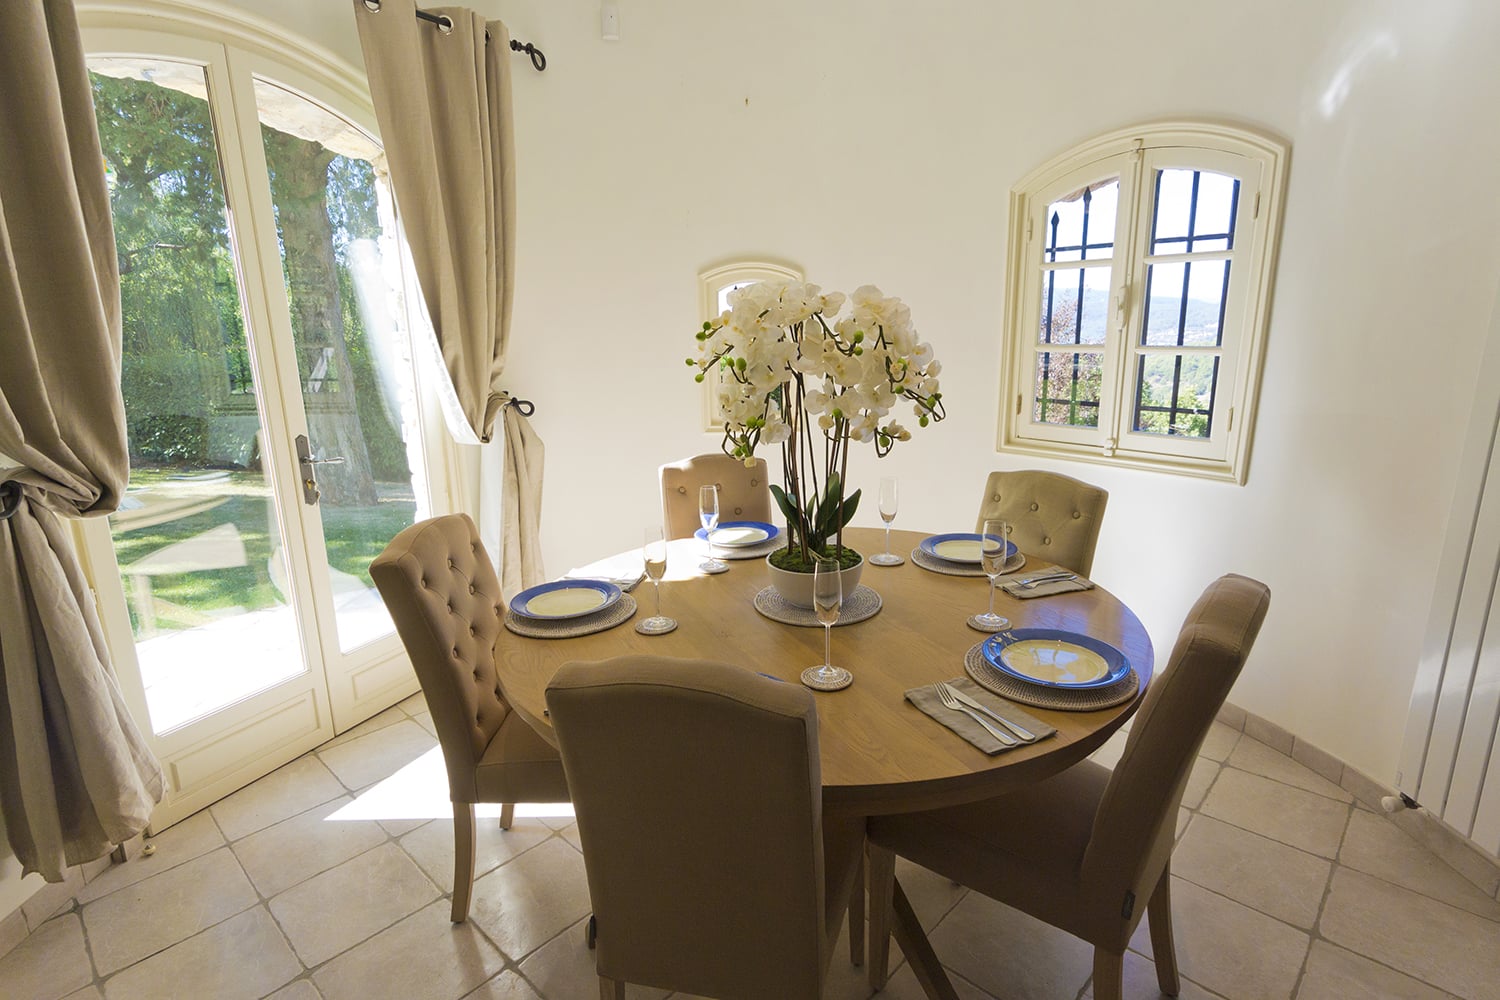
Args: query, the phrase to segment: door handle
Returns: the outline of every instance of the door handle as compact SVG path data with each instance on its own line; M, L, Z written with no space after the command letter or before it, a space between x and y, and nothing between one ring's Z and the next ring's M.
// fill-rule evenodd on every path
M316 478L316 467L320 465L342 465L347 460L342 456L332 456L324 458L317 458L312 455L309 441L306 435L298 435L295 440L299 463L302 469L301 480L304 502L308 505L316 505L321 497Z

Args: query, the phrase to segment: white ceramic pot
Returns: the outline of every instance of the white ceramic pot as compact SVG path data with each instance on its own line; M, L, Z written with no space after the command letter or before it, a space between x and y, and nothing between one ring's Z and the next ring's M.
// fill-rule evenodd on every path
M809 609L813 608L813 573L787 571L772 564L768 555L766 561L772 585L785 602L796 607ZM859 561L852 566L842 570L840 575L843 596L846 601L858 585L865 561L861 554Z

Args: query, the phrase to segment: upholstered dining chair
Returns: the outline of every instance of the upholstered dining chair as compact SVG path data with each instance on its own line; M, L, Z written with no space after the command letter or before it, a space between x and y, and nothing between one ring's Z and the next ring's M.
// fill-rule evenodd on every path
M810 1000L819 997L862 850L862 822L832 821L822 815L817 713L809 691L723 663L633 655L560 667L547 689L547 703L572 792L597 930L596 961L601 998L622 1000L626 982L718 998L780 998Z
M871 900L870 983L878 990L884 983L892 905L908 929L916 919L893 877L896 854L1075 935L1094 946L1092 996L1099 1000L1121 1000L1124 951L1144 912L1148 914L1158 982L1162 992L1175 997L1179 990L1170 911L1170 862L1179 805L1201 743L1241 669L1266 614L1270 595L1263 583L1228 574L1210 585L1190 610L1165 670L1152 682L1114 771L1086 760L1035 786L987 801L915 814L875 817L869 822ZM926 974L947 982L929 949L918 959L930 964Z
M570 800L559 753L508 706L502 691L497 641L503 634L504 603L496 573L471 518L454 513L413 524L400 532L370 566L370 573L392 617L415 670L437 733L448 775L455 830L455 869L451 917L455 924L467 920L475 865L476 803L502 803L501 830L510 829L516 802L561 802Z
M982 533L985 519L1004 518L1010 526L1010 538L1023 553L1057 564L1086 577L1090 574L1096 546L1108 498L1107 491L1064 475L1037 470L1022 470L1013 472L993 471L987 479L975 530Z
M720 521L748 520L769 523L772 519L772 506L766 460L757 458L749 468L742 461L723 454L705 454L659 467L662 498L663 527L667 538L691 537L701 526L699 511L699 486L718 484L720 496Z

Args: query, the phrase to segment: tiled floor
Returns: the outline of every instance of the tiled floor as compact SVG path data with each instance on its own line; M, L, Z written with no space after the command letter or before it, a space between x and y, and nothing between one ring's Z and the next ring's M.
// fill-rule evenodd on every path
M468 925L448 922L453 842L442 764L419 696L387 712L155 838L154 853L105 870L82 888L79 897L0 961L0 994L10 1000L182 998L461 998L573 1000L598 996L582 925L590 908L576 830L569 815L520 815L509 833L482 822L473 912ZM1185 998L1341 1000L1348 998L1500 998L1500 907L1396 827L1308 768L1226 725L1215 724L1186 793L1174 862L1174 919ZM964 1000L1079 1000L1091 997L1089 948L1014 911L904 863L897 871ZM1125 966L1127 998L1158 996L1144 921ZM830 977L830 998L865 997L863 970L850 967L842 941ZM920 990L894 948L889 1000L921 997ZM1095 756L1112 764L1118 738ZM662 992L631 988L630 997L662 997Z

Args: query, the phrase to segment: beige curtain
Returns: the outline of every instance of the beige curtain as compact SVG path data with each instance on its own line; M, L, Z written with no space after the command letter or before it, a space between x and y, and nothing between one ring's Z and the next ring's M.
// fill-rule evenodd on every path
M67 867L98 858L144 829L162 792L162 774L122 700L88 587L60 518L107 514L115 509L129 474L120 378L121 337L117 261L101 152L81 43L71 0L5 0L0 3L0 256L0 453L7 457L0 472L11 515L0 523L0 807L11 848L25 869L61 882Z
M543 580L539 538L541 468L540 441L502 388L514 285L515 191L509 36L504 24L463 8L435 7L427 11L444 19L441 26L417 19L414 0L352 0L376 113L381 130L399 214L450 384L446 412L463 416L448 422L460 442L489 444L499 412L506 409L503 521L501 526L502 576L507 594ZM481 527L495 512L481 509ZM509 495L512 481L520 492L513 503Z

